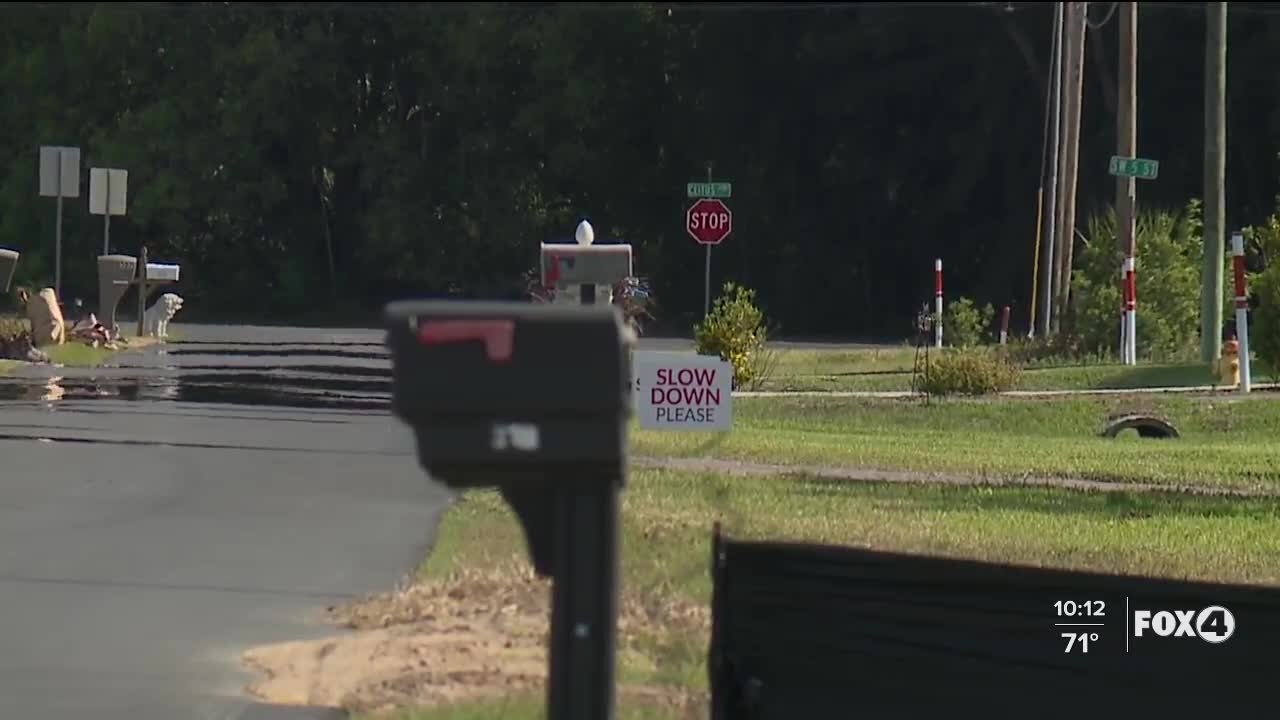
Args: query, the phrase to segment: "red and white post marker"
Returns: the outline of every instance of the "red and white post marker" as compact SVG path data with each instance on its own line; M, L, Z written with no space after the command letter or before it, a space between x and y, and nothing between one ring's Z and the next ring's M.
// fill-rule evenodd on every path
M1011 310L1010 306L1005 305L1003 309L1002 314L999 336L999 345L1007 345L1008 332Z
M1122 352L1122 363L1128 365L1136 365L1136 265L1134 257L1126 257L1123 266L1124 280L1124 305L1122 337L1124 341Z
M1244 393L1250 392L1250 372L1248 322L1248 305L1244 261L1244 252L1243 237L1239 231L1232 234L1232 246L1235 293L1236 331L1239 350L1240 391Z
M942 325L943 303L942 264L941 258L935 261L935 316L936 316L934 328L935 342L935 346L940 349L943 345L943 332Z

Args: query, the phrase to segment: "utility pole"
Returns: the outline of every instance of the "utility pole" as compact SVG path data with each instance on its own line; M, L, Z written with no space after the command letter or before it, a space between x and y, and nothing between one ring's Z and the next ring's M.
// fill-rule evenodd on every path
M1051 326L1055 256L1055 241L1057 226L1059 151L1061 132L1064 4L1056 1L1053 5L1054 11L1052 45L1048 96L1046 141L1049 153L1047 162L1048 184L1047 202L1043 220L1045 241L1043 256L1040 260L1038 285L1039 299L1038 335L1043 338L1049 337Z
M1205 112L1204 151L1204 221L1203 225L1204 257L1202 281L1201 334L1201 362L1212 362L1221 356L1221 345L1224 247L1226 113L1225 109L1226 81L1226 24L1227 2L1211 2L1206 4Z
M1117 155L1126 158L1137 157L1137 36L1138 2L1121 2L1119 10L1119 90L1117 122ZM1116 210L1117 214L1117 232L1120 254L1127 260L1118 276L1122 297L1137 305L1133 298L1127 298L1125 267L1136 259L1136 177L1117 176ZM1129 348L1136 348L1136 341L1131 337L1136 331L1136 319L1129 316L1126 307L1122 307L1120 314L1121 337L1124 341L1120 350L1126 364L1136 363L1136 357L1126 357L1133 354Z
M1067 76L1064 101L1066 129L1063 140L1060 183L1062 198L1059 204L1059 230L1056 237L1058 262L1055 271L1055 301L1052 321L1055 332L1060 329L1062 317L1069 301L1073 255L1082 95L1083 69L1087 2L1068 3L1066 55Z

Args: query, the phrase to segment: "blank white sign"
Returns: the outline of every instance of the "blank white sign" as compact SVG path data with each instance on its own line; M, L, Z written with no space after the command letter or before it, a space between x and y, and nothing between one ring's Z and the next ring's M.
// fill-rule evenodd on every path
M90 175L90 183L89 204L91 214L101 215L108 214L115 216L122 216L126 214L127 185L127 170L117 169L91 168Z
M40 146L39 195L45 197L61 197L74 198L79 197L80 149L76 147Z

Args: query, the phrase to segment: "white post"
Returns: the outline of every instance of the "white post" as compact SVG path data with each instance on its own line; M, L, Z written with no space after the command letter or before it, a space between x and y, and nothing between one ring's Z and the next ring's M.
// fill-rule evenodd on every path
M105 187L104 194L105 198L104 219L104 228L103 255L109 254L109 224L111 204L110 173L110 169L104 173L104 181Z
M1121 263L1120 277L1122 293L1121 311L1118 316L1119 334L1119 340L1118 351L1122 365L1127 365L1129 352L1128 337L1128 323L1127 310L1128 306L1127 259Z
M1251 384L1248 325L1248 305L1244 267L1244 253L1243 238L1241 232L1234 232L1232 238L1232 245L1235 286L1236 329L1239 348L1240 392L1249 393Z
M55 244L55 296L60 299L62 297L61 290L62 268L62 233L63 197L60 191L56 201ZM59 163L59 189L61 189L61 163Z
M935 264L935 325L934 329L935 339L935 345L938 349L943 347L943 330L942 326L943 304L942 263L941 259L936 259Z
M711 250L712 246L709 244L705 246L705 267L704 290L704 321L709 317L710 301L711 263Z
M1127 356L1126 362L1130 365L1136 365L1136 267L1135 258L1131 256L1126 258L1125 263L1127 296L1125 313L1127 342L1126 352Z

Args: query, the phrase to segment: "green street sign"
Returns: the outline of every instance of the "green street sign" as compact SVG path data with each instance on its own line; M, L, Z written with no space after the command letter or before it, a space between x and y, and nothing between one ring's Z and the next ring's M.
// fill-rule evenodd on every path
M1158 174L1159 163L1154 160L1138 158L1126 158L1118 156L1111 156L1109 166L1109 173L1116 176L1133 177L1139 179L1155 179Z
M704 183L696 182L691 182L687 184L687 198L727 198L731 197L731 183L725 182Z

